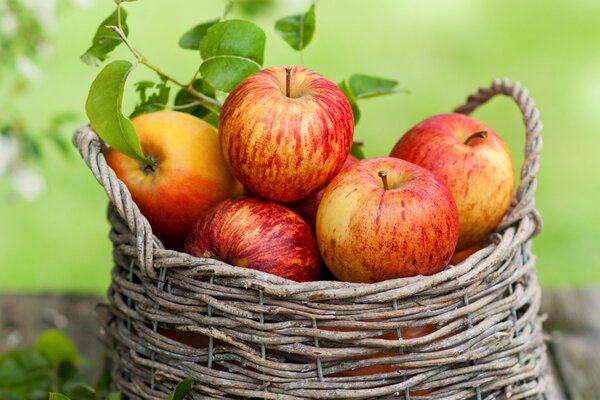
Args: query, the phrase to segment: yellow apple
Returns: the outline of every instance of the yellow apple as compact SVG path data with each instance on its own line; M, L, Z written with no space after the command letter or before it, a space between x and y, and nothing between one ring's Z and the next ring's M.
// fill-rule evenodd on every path
M151 167L110 148L106 155L107 162L131 192L133 199L149 222L155 235L169 248L181 249L184 240L202 214L210 207L227 198L242 195L243 187L231 173L222 156L217 130L205 121L189 114L173 111L160 111L134 117L132 121L140 140L144 154L154 162Z

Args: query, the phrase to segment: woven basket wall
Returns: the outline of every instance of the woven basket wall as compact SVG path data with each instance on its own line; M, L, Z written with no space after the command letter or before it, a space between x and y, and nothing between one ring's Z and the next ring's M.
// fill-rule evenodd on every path
M391 399L504 399L545 398L545 351L539 314L540 292L531 251L531 238L539 232L542 222L534 206L542 127L538 113L525 88L507 81L495 81L490 88L482 88L455 111L467 114L499 93L513 98L522 113L526 133L525 160L521 170L521 179L510 209L487 246L456 266L450 266L436 275L393 280L372 284L355 284L331 281L297 283L253 270L234 267L218 261L194 257L163 248L123 184L105 162L103 143L89 127L80 127L73 139L81 155L109 196L110 238L114 246L114 266L108 298L110 317L105 327L113 352L115 388L131 398L165 399L176 383L188 376L194 379L192 399ZM402 338L403 329L434 324L437 329L417 338ZM348 372L360 367L393 365L369 375L349 376ZM169 338L179 330L198 339L189 345Z

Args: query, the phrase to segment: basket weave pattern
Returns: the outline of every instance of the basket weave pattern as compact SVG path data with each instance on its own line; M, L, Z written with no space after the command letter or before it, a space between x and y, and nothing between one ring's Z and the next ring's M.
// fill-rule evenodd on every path
M115 388L131 398L162 399L182 378L193 377L192 399L254 398L259 399L496 399L545 398L545 351L539 314L540 292L531 251L531 238L539 232L542 223L534 205L542 127L538 112L526 89L505 80L480 90L455 112L467 114L499 93L513 98L522 114L526 132L525 155L520 182L510 209L488 245L461 263L432 276L397 279L373 284L358 284L330 281L296 283L272 275L164 249L124 185L105 162L103 143L89 127L81 127L73 137L76 147L110 198L109 215L114 261L108 308L111 316L105 327L113 352ZM191 347L160 334L165 329L196 333L207 341L205 346ZM367 366L391 364L398 367L374 375L340 376L339 372ZM402 339L402 329L433 324L438 329L422 337ZM415 392L433 388L428 394Z

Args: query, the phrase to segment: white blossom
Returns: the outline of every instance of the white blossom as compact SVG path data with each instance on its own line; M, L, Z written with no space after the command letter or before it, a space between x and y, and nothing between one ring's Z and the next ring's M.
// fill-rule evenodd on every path
M18 143L15 138L5 136L0 134L0 177L7 173L10 167L19 159L20 155L20 151Z
M54 51L54 47L48 43L47 42L43 42L37 45L35 50L36 54L40 59L45 60L50 58Z
M2 12L0 16L0 33L2 33L9 37L13 35L17 30L19 25L19 21L15 14L11 12Z
M41 70L30 58L23 56L19 56L16 61L16 68L18 72L28 79L33 82L37 82L41 80L43 74Z
M86 9L91 7L94 4L95 0L71 0L71 3L75 6L82 9Z
M32 201L46 190L46 182L39 172L30 168L22 166L13 173L10 177L11 184L14 190L24 199L28 201Z
M28 8L33 13L40 24L43 28L48 29L54 27L56 20L56 0L21 0L24 6Z

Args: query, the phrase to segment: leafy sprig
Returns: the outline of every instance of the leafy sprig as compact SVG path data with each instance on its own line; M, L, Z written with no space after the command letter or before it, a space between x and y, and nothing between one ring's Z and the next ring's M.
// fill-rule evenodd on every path
M86 105L86 110L92 126L104 141L124 153L146 164L151 162L144 155L132 124L121 109L125 82L135 65L140 64L155 72L159 78L158 82L144 81L135 85L140 99L130 117L145 113L170 108L189 113L203 119L216 126L222 104L219 100L225 97L246 77L263 68L266 36L262 29L250 21L226 18L234 2L229 1L220 17L200 23L183 33L178 44L182 49L198 51L200 57L198 66L190 80L183 83L148 60L129 40L125 10L120 9L124 0L115 0L118 8L98 28L92 48L85 53L95 55L97 60L103 61L116 46L113 40L117 38L128 47L135 59L136 64L121 60L110 63L102 70L92 85ZM356 125L361 117L358 100L399 92L398 81L361 74L355 74L339 85L351 104ZM276 33L284 39L293 49L298 51L304 64L302 52L313 39L316 26L316 14L315 5L313 2L305 13L283 17L277 20L274 27ZM356 143L351 151L362 159L362 144ZM170 105L170 84L180 87ZM109 31L108 42L100 42L102 35Z

